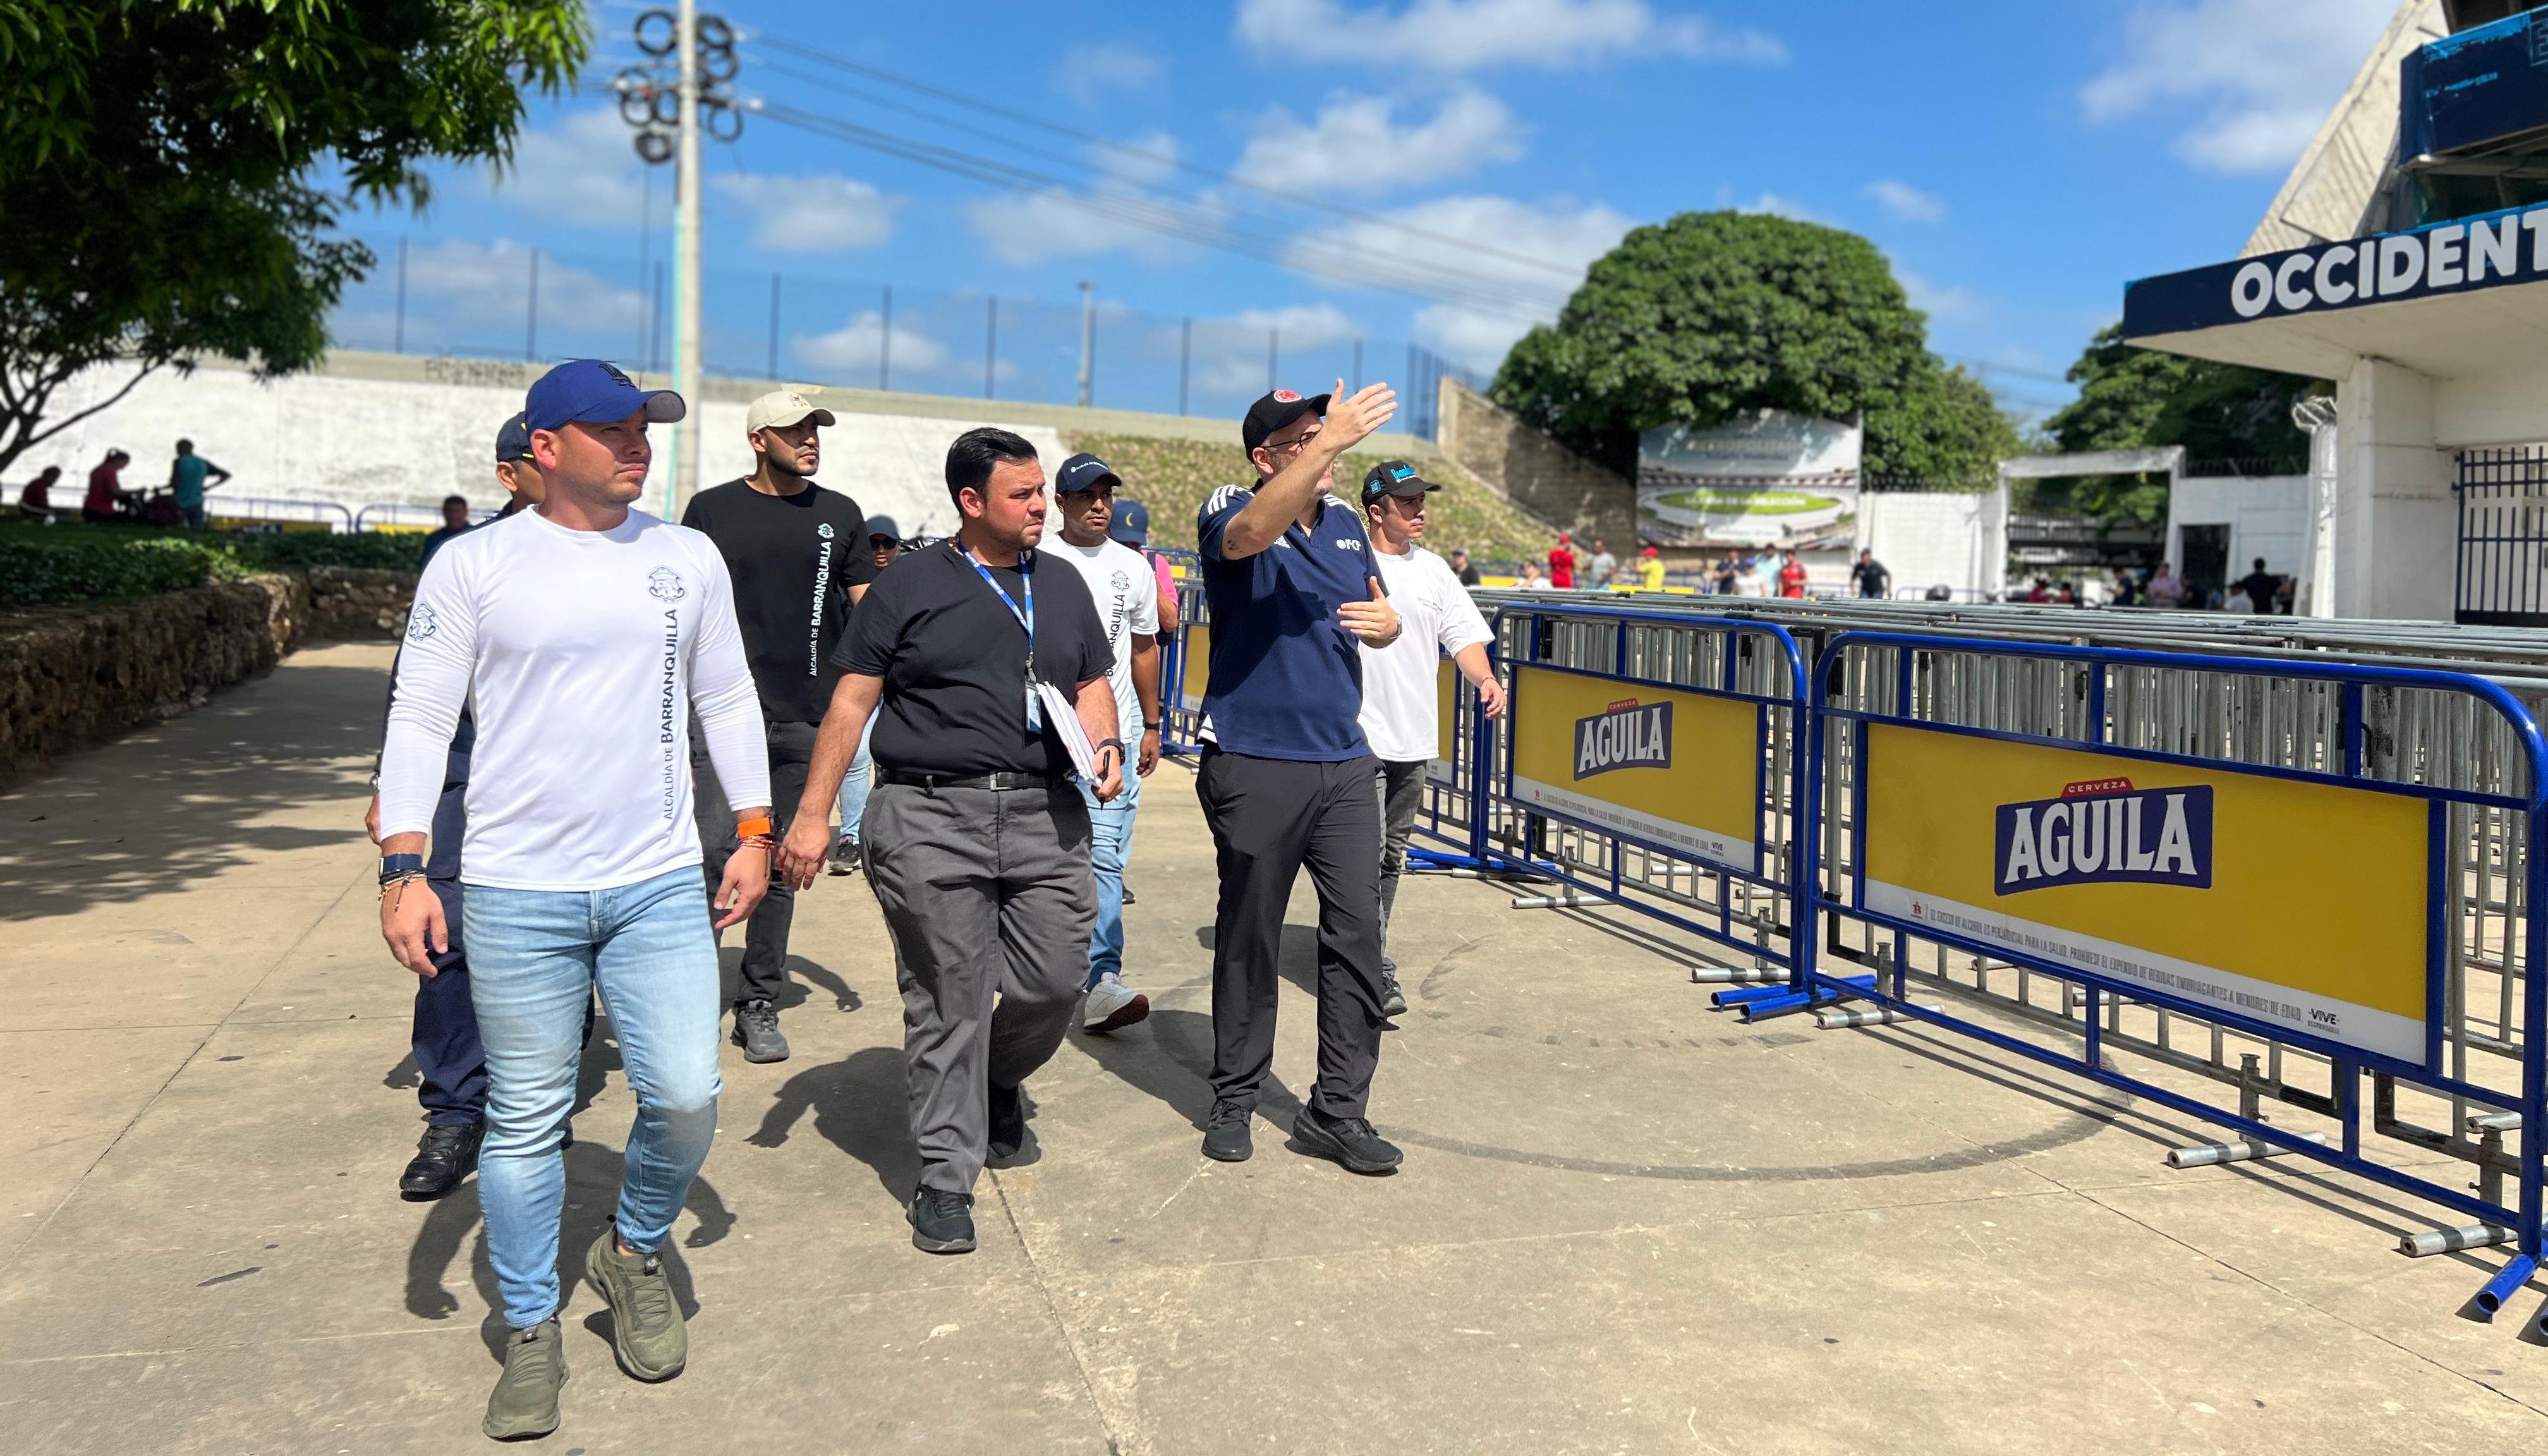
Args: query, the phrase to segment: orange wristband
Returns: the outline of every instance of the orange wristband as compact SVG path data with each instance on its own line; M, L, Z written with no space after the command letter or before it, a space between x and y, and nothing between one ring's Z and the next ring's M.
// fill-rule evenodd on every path
M737 839L747 839L757 837L771 837L774 833L774 823L767 815L737 822L736 831Z

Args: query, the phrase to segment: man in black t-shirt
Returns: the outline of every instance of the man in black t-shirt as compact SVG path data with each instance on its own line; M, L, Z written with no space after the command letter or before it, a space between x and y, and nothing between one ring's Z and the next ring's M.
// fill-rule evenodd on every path
M2276 609L2276 599L2281 587L2281 579L2268 571L2266 558L2254 558L2252 572L2234 585L2235 589L2245 592L2256 614L2273 614Z
M858 502L811 481L820 465L819 429L835 418L794 392L776 391L754 400L747 412L748 437L757 459L753 475L698 493L685 511L682 524L704 532L719 549L732 579L737 621L764 711L776 832L783 833L804 785L818 724L839 673L830 663L851 611L876 574ZM783 987L794 891L781 876L748 921L731 1037L753 1063L785 1060L789 1048L777 1026L776 1000ZM692 734L695 804L707 893L714 898L735 843L735 826L698 734ZM828 808L815 819L827 829Z
M871 712L877 777L861 832L866 872L894 941L905 1029L909 1118L923 1163L909 1216L915 1245L928 1252L962 1253L975 1247L971 1192L986 1158L1015 1156L1026 1141L1023 1080L1047 1060L1065 1036L1083 980L1096 912L1091 822L1054 715L1068 712L1095 749L1095 797L1109 801L1123 791L1123 760L1106 633L1084 579L1061 563L1037 561L1049 496L1033 445L1009 431L980 427L957 438L948 455L947 482L962 520L958 535L896 560L866 594L835 659L843 669L779 861L783 877L802 888L820 871L828 845L822 822Z

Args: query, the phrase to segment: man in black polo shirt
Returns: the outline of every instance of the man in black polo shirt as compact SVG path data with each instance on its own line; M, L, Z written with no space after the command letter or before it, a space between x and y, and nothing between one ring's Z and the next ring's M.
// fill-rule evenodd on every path
M947 458L947 485L962 519L957 536L897 559L865 595L834 660L844 670L815 744L813 765L779 859L783 875L801 889L820 871L828 845L824 817L871 712L877 779L860 836L867 874L893 937L904 1011L909 1116L923 1164L909 1216L917 1248L951 1254L973 1249L972 1189L987 1156L1014 1156L1026 1141L1023 1080L1046 1061L1064 1038L1085 973L1096 910L1091 826L1056 714L1069 713L1093 748L1094 795L1103 802L1123 792L1123 760L1104 625L1078 572L1036 560L1049 498L1033 445L1007 430L980 427L957 437Z
M681 522L706 534L716 545L731 575L738 625L763 706L776 827L782 834L803 788L816 731L839 672L829 662L855 604L875 576L864 514L855 500L812 482L820 466L819 428L835 418L794 392L775 391L756 399L747 410L747 433L757 461L753 475L698 493ZM776 1000L784 984L794 889L780 876L748 922L731 1037L751 1062L776 1062L790 1054L777 1024ZM692 735L692 761L706 890L713 900L735 845L735 825L706 755L703 736ZM827 824L828 804L814 819Z

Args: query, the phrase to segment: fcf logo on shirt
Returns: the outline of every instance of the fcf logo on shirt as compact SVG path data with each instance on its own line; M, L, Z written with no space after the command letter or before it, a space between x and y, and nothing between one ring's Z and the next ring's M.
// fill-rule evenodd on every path
M658 567L649 576L649 592L659 600L670 602L681 599L685 595L685 590L682 577L668 568Z

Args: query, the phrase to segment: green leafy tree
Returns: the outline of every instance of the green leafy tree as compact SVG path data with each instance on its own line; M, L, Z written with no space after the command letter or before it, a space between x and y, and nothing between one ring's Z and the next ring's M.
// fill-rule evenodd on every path
M2099 330L2066 377L2080 388L2077 398L2046 420L2046 429L2061 450L2074 451L2184 446L2191 461L2227 465L2246 474L2280 473L2304 469L2310 441L2289 419L2293 403L2324 386L2309 378L2140 349L2123 342L2119 324ZM2088 477L2069 484L2066 497L2071 507L2106 518L2160 519L2166 512L2165 483L2145 476Z
M119 400L150 372L212 354L233 357L268 375L309 368L325 350L324 318L345 287L375 261L361 244L333 235L340 211L355 204L424 204L428 160L507 160L521 121L525 86L552 91L571 80L590 44L582 0L0 0L0 471L30 447ZM68 415L50 409L62 386L86 369L129 364L121 391Z
M1976 380L1942 365L1926 348L1925 317L1911 306L1880 251L1857 233L1776 217L1720 211L1686 214L1634 230L1592 268L1554 325L1536 327L1512 348L1493 385L1493 398L1579 451L1633 475L1641 432L1668 423L1712 427L1744 410L1773 408L1833 419L1864 419L1866 473L1987 485L1995 459L2015 444L2014 430Z

